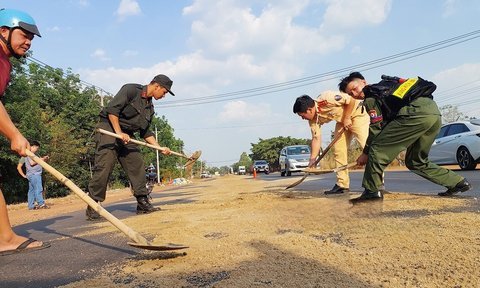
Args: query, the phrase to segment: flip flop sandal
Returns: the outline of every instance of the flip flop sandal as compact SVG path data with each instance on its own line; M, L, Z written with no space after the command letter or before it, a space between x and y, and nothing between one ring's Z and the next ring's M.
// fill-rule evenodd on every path
M29 238L21 244L15 249L12 250L0 251L0 256L4 256L23 252L35 251L47 248L51 246L52 245L48 242L43 242L41 246L28 248L28 244L29 245L34 242L37 242L37 240L30 238Z

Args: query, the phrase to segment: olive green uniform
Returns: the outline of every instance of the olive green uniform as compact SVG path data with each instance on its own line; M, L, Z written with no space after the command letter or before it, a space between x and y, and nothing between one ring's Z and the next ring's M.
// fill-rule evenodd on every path
M144 162L141 154L136 144L130 143L124 144L122 140L97 132L96 131L95 136L96 149L95 154L95 164L93 170L93 175L89 185L89 193L91 198L100 202L105 200L108 181L117 159L125 171L130 182L135 196L148 195L144 167ZM154 108L151 98L140 97L146 93L146 87L138 84L125 84L108 104L100 113L100 118L97 128L101 128L108 131L115 132L108 119L108 114L112 114L118 116L120 125L122 132L129 134L133 139L133 132L139 132L142 138L146 138L154 135L149 129L154 113Z
M405 163L408 169L420 176L437 184L444 186L448 188L452 188L464 178L452 171L439 166L429 161L428 156L431 146L441 127L441 114L434 100L428 97L419 97L400 109L395 117L389 122L384 121L381 108L378 102L375 98L365 98L364 105L370 117L370 123L369 134L366 145L364 149L364 153L368 154L368 161L365 168L364 178L362 183L363 187L376 193L382 183L382 174L385 169L395 158L400 152L406 149Z
M341 122L343 118L345 106L351 101L355 101L355 105L351 115L352 125L350 129L345 131L333 146L334 150L334 157L336 168L348 164L348 148L353 138L355 137L363 150L369 132L368 128L369 118L367 114L363 112L359 104L361 102L356 100L347 94L339 91L325 91L320 94L315 102L316 114L316 119L309 121L309 126L312 134L312 138L317 137L321 139L321 125L325 124L331 121L336 121L334 136L336 137L343 128L343 123ZM349 188L350 184L350 180L348 170L343 170L336 173L337 179L336 184L340 187Z

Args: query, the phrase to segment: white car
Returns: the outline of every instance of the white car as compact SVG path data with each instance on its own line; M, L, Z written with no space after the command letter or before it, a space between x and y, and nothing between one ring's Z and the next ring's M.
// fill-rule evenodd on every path
M286 146L280 151L279 162L281 174L282 177L286 175L290 177L292 172L300 172L304 169L308 167L310 155L310 147L306 145L293 145L291 146Z
M263 172L266 174L270 173L269 172L269 165L267 161L265 160L255 160L253 164L252 169L255 169L257 173L258 172ZM253 171L252 172L253 174Z
M208 172L202 172L201 175L200 179L201 178L212 178L212 175Z
M443 125L433 144L429 153L429 159L434 163L442 165L451 165L458 164L462 170L474 170L480 161L480 118L468 121L459 121L450 123Z

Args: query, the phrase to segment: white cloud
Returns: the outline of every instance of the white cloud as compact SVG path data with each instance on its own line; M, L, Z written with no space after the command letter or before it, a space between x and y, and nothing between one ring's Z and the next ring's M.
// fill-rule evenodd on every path
M106 51L102 49L98 48L91 54L91 57L96 58L102 61L109 61L110 59L107 55Z
M118 15L120 21L124 20L126 17L131 16L139 15L141 13L141 9L139 4L137 1L133 0L121 0L121 1L117 10L115 14Z
M445 0L442 6L443 6L443 10L442 17L447 18L451 16L455 13L458 2L457 0Z
M248 103L244 101L239 100L237 101L233 101L228 103L223 106L223 110L219 113L218 117L219 121L224 122L233 122L240 121L243 123L254 123L258 121L264 122L271 117L271 110L269 104L262 103L258 103L254 105Z
M267 83L277 83L297 79L303 76L303 67L311 62L312 57L316 57L340 50L345 46L347 34L331 33L321 28L324 24L333 25L333 12L344 7L347 14L356 9L365 8L377 12L369 12L368 17L361 16L356 19L356 30L363 25L370 25L374 21L368 18L384 19L389 10L390 0L359 0L362 5L354 4L358 2L353 0L350 7L343 1L326 1L327 7L315 2L304 0L286 0L263 4L258 9L258 1L228 1L196 0L182 11L186 17L191 18L192 23L189 41L193 52L182 55L172 61L161 62L149 67L125 69L110 67L106 69L81 71L85 80L96 84L113 93L126 82L148 83L155 74L162 73L167 74L174 80L175 92L184 99L210 95L230 90L235 91L245 86L254 87ZM304 17L303 13L312 8L326 10L324 23L320 18L315 25L297 24L294 19ZM99 51L93 55L104 61L108 59L105 52ZM139 7L137 2L123 0L120 5ZM131 56L135 52L125 51L123 56ZM334 21L345 21L344 16ZM253 2L256 6L256 11L251 7Z
M88 0L79 0L78 3L80 6L85 7L89 6L90 4Z
M432 77L432 81L436 83L441 83L441 90L447 90L467 83L476 81L480 81L480 63L467 63L462 65L442 71L436 74Z
M230 1L196 0L183 10L183 15L192 19L191 32L189 43L193 49L199 51L202 57L209 59L213 62L226 63L236 62L241 59L239 72L249 72L252 78L266 76L270 78L258 79L270 82L286 81L302 75L302 68L311 61L312 57L319 57L339 51L345 47L348 37L348 33L352 33L364 26L377 25L385 20L391 8L391 0L327 1L322 2L327 6L323 6L318 1L296 0L277 1L264 4L259 9L256 1ZM322 7L325 11L323 17L314 18L308 25L295 21L306 16L311 8L320 11ZM242 78L242 73L235 73ZM258 7L255 11L252 7Z
M360 54L362 50L360 46L356 45L357 46L352 47L351 52L353 54Z
M287 61L298 57L300 53L316 53L324 54L341 48L344 44L343 36L323 34L319 33L318 27L308 27L295 24L295 18L299 17L308 9L309 1L294 0L275 2L275 4L266 4L256 16L253 10L248 6L248 2L197 0L190 6L184 8L183 13L188 17L193 17L192 32L189 41L193 47L201 47L207 57L223 57L233 54L246 54L255 55L254 61L260 62L275 58Z
M442 71L434 75L431 80L432 81L437 84L437 90L434 94L435 100L440 107L449 104L457 106L461 112L469 116L480 118L480 103L477 99L478 92L480 87L480 63L467 63L462 65Z
M57 32L61 30L60 27L56 26L46 29L51 32Z
M154 75L161 73L168 75L174 81L175 93L182 97L182 99L209 95L218 93L226 87L240 87L235 85L241 84L251 86L253 82L257 79L264 83L266 81L270 82L291 80L292 75L300 76L300 70L292 63L281 62L281 61L269 63L265 65L256 65L252 63L251 56L247 55L234 55L225 61L209 59L205 57L200 51L192 54L187 54L180 57L174 62L168 61L158 63L149 67L134 67L127 69L122 69L111 67L100 69L80 69L79 72L82 76L82 79L97 85L108 91L114 93L122 85L127 82L148 83ZM108 59L107 54L103 49L97 49L92 55L92 57L103 58ZM175 83L182 83L181 85Z
M392 0L357 0L353 1L349 0L328 0L328 7L326 10L322 27L326 31L332 30L336 31L344 29L349 29L361 26L377 25L385 21L391 9L392 4Z
M121 54L125 57L130 57L137 56L139 52L135 50L126 50Z

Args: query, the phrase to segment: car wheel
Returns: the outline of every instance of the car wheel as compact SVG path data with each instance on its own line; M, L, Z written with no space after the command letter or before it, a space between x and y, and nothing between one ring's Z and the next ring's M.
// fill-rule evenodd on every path
M475 163L473 158L467 148L462 146L458 149L456 157L457 158L457 162L461 169L464 170L473 170L475 169L477 164Z
M285 171L281 171L281 175L280 173L281 177L283 177L285 176Z

